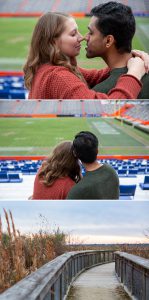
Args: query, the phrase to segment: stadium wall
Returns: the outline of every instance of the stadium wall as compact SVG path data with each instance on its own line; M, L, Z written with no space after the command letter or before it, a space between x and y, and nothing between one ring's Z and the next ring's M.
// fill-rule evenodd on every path
M22 12L16 13L11 13L3 12L5 13L0 13L0 17L3 17L1 18L6 17L4 18L9 17L7 18L11 17L9 18L14 17L39 17L43 14L42 12L28 13L20 13ZM80 12L72 12L72 13L70 12L71 15L75 17L84 18L85 16L89 16L89 14L87 14Z
M30 118L55 118L60 116L56 114L31 114L33 115L29 114L0 114L0 117L7 118L11 118L9 117L14 118L25 118L23 117L27 118L25 117ZM67 114L67 117L68 117L73 116L71 117L75 116L73 115L68 116ZM63 117L66 117L66 116L63 115Z
M24 17L26 18L31 17L35 17L39 18L39 17L44 14L42 12L28 13L11 13L3 12L5 13L0 13L0 17L3 18L9 17L8 18L14 17L18 18L16 17ZM91 17L91 15L87 13L75 12L71 12L73 13L69 12L71 13L69 14L76 18L79 17L77 18ZM141 11L137 12L134 12L134 16L139 17L149 17L149 11Z
M115 159L119 160L134 159L144 159L148 160L149 159L149 155L103 155L99 156L98 154L97 158L98 160L103 159ZM18 160L16 161L23 160L42 160L48 157L46 156L42 156L36 155L38 156L0 156L0 160Z
M23 76L24 75L22 71L0 71L0 77L9 76Z

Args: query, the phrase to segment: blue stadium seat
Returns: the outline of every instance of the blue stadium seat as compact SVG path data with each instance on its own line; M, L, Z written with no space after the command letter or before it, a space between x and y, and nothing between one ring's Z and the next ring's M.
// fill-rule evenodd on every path
M145 176L144 179L144 183L141 183L139 184L142 190L149 190L149 176Z
M8 174L8 176L9 182L14 183L19 183L23 181L23 178L20 178L20 175L16 173L12 173L14 174Z
M138 173L138 168L132 168L134 169L129 169L128 172L128 176L131 177L136 177L136 176Z
M123 200L130 200L134 197L136 188L136 184L132 185L120 185L120 199Z
M134 168L134 165L130 165L128 166L129 170L130 170Z
M25 167L21 168L21 171L23 175L30 175L30 173L29 168Z
M15 164L14 165L14 171L16 172L21 171L21 167Z
M8 176L6 172L0 172L0 183L5 183L9 182L9 180Z
M111 166L116 170L114 171L118 171L118 167L116 166Z
M1 172L8 172L9 171L9 167L7 166L1 166Z
M126 169L127 171L127 165L126 164L122 164L122 169Z
M138 174L145 174L146 170L146 168L144 167L139 167L138 170Z
M21 90L15 89L10 89L9 92L9 99L18 99L16 98L21 99L25 99L25 93L24 89L19 89Z
M35 166L34 168L32 167L29 168L30 175L35 175L37 172L37 168Z
M5 86L0 85L0 99L10 99L8 98L9 92L9 88L7 87L3 87Z
M121 178L121 176L126 176L127 174L127 169L118 169L118 174Z

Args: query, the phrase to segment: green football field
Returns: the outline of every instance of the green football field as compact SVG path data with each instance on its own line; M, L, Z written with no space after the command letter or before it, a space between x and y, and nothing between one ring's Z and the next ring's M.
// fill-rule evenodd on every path
M21 70L27 56L29 46L32 33L34 26L37 21L37 18L0 18L0 46L1 44L0 51L0 69L7 70ZM141 18L136 18L137 28L136 34L133 43L133 49L140 49L149 52L149 18L143 18L139 17ZM85 56L85 42L83 42L80 56L78 58L79 65L83 67L90 68L99 68L104 66L104 62L100 59L87 60ZM89 21L89 18L76 18L79 28L80 32L85 35Z
M0 118L0 125L1 129L0 136L0 155L48 155L54 146L64 140L72 140L76 133L83 130L87 130L96 134L99 140L99 153L105 155L115 154L124 155L134 155L149 154L149 135L137 129L113 119L107 118L72 118L68 117L66 118L51 118L47 119L31 118Z

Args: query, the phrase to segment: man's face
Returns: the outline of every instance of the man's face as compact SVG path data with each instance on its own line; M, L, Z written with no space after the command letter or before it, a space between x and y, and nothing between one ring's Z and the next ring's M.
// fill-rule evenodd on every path
M96 22L98 19L98 18L93 16L91 19L89 24L88 27L89 32L87 33L85 38L87 43L86 52L87 59L88 58L99 57L103 57L105 53L106 49L106 45L107 39L103 35L96 27Z

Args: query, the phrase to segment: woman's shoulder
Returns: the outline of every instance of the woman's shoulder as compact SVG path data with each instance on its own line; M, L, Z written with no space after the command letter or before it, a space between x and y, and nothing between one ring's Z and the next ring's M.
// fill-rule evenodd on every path
M74 185L75 184L74 180L73 180L68 176L66 176L64 177L56 179L60 182L65 182L65 184L69 183Z
M44 73L48 72L49 75L49 72L57 72L66 71L71 72L68 70L69 69L63 66L57 66L46 63L47 64L44 64L40 65L37 71L38 73L42 72L42 73L46 72Z
M77 78L73 73L69 71L69 69L63 66L56 66L48 64L42 64L38 69L36 73L36 81L37 79L37 78L42 81L47 82L53 84L55 89L55 81L59 81L63 84L62 82L66 83L66 79L68 79L73 76L75 78Z
M68 190L74 186L76 184L74 180L72 180L69 176L65 176L67 177L59 178L57 179L57 183L58 185L62 185L64 189L65 188L67 190Z

